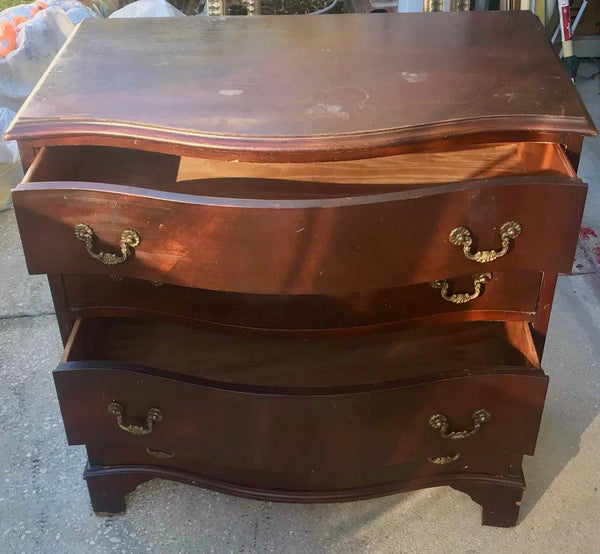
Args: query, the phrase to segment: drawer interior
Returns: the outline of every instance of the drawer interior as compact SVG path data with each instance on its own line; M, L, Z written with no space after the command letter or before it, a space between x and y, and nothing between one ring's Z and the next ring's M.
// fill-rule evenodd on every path
M224 177L275 179L317 182L401 185L421 185L447 183L460 181L518 175L561 175L574 176L574 170L558 144L550 143L523 143L486 144L445 151L409 153L385 157L331 162L305 163L253 163L224 161L200 158L182 157L177 177L178 181Z
M126 318L91 318L77 320L65 351L63 362L106 361L143 366L210 380L240 384L281 387L319 387L360 385L442 374L469 375L478 371L511 367L518 372L541 374L538 358L527 322L474 322L434 325L359 336L302 339L261 334L243 335L220 333L148 319Z
M107 183L206 196L273 198L322 197L367 194L389 191L391 185L416 188L436 184L516 175L558 175L574 177L575 173L560 146L552 143L507 143L481 146L442 152L421 152L378 158L333 162L307 163L247 163L184 157L136 150L91 146L63 146L42 148L25 177L25 182L48 182L59 181ZM303 181L302 188L297 185L297 181Z

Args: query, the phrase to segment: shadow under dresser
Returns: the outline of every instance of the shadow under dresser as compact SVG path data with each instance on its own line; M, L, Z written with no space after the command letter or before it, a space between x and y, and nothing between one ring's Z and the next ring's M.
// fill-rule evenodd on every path
M88 462L84 474L96 514L123 513L126 495L142 482L158 477L263 500L305 502L352 500L446 484L466 493L482 506L484 525L516 525L523 489L522 455L533 455L549 380L540 366L557 274L571 270L587 188L575 175L583 137L597 133L574 88L532 13L443 14L200 18L84 21L65 45L8 130L7 137L18 140L26 175L12 195L29 272L48 274L65 350L54 376L68 442L87 446Z

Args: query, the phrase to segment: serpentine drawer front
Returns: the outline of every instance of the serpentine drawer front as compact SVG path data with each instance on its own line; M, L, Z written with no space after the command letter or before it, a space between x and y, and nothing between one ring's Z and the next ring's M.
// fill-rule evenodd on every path
M263 500L313 502L351 500L447 484L481 504L484 525L515 526L524 489L521 457L534 451L548 380L540 366L558 273L571 271L587 188L575 175L584 137L597 132L572 83L544 35L539 19L527 11L369 16L196 18L85 20L76 29L8 129L6 137L18 141L26 175L12 196L29 273L47 273L65 352L54 378L69 443L87 447L88 461L84 474L95 514L123 513L128 492L155 476Z
M253 295L196 289L134 279L102 275L65 274L59 279L65 288L69 311L73 317L96 317L106 315L142 315L159 314L177 317L184 321L209 322L213 327L264 329L285 333L319 334L325 331L342 332L350 328L366 330L370 328L393 326L399 322L434 322L452 317L456 321L495 319L533 321L537 310L542 275L538 272L494 272L490 281L483 286L478 297L465 303L450 302L442 298L441 291L430 283L424 283L389 289L339 295L333 298L325 295ZM450 290L447 294L474 293L472 276L461 276L447 281Z
M254 359L252 364L272 369L272 376L247 371L251 341L230 340L231 349L241 349L238 360L233 350L220 368L213 358L219 336L203 337L203 331L156 327L153 342L140 336L156 326L147 322L107 322L104 332L84 320L77 326L63 361L54 374L69 444L126 444L169 452L184 452L215 464L254 471L293 472L337 472L350 457L355 469L372 469L467 450L533 454L548 378L531 362L536 362L526 324L463 324L465 343L458 353L446 326L404 333L416 351L435 344L439 350L405 368L413 357L409 351L390 363L402 335L352 339L305 344L301 339L273 339L260 345L260 356L270 356L271 361ZM433 381L426 377L436 360L445 360L448 368L463 368L448 373L448 377ZM365 359L381 366L380 382L360 374ZM177 354L184 345L191 365L200 376L185 375ZM340 349L340 353L330 353L330 364L323 365L327 347ZM229 380L220 382L204 378L220 374ZM92 336L97 340L92 352L86 345ZM328 372L320 372L311 366L311 359ZM235 374L236 362L247 375ZM198 355L190 348L193 341L198 342ZM413 378L392 378L414 374ZM272 385L254 385L255 381Z
M248 179L244 197L234 198L184 193L160 190L119 185L64 181L35 182L46 170L44 160L32 166L24 182L12 193L28 268L31 273L102 273L199 288L259 294L342 294L507 270L570 272L587 187L576 178L566 175L504 177L422 187L398 187L374 188L319 184L317 194L308 182L305 197L270 198L263 185L256 191ZM274 182L270 191L286 190Z
M337 471L295 471L285 467L282 471L251 470L240 466L227 466L213 463L209 456L190 452L184 445L173 451L158 447L154 448L144 445L159 443L158 439L146 440L141 439L109 443L88 443L86 448L91 465L100 467L125 465L131 467L152 465L158 472L162 471L204 476L202 485L215 490L262 499L286 499L295 501L356 499L372 496L377 488L394 491L392 483L418 478L435 482L435 478L442 480L449 475L467 475L471 473L498 475L514 472L519 468L522 456L495 452L482 452L466 444L444 445L438 456L431 456L408 462L381 467L377 471L360 468L346 468L338 467ZM267 492L263 493L255 486L259 481Z

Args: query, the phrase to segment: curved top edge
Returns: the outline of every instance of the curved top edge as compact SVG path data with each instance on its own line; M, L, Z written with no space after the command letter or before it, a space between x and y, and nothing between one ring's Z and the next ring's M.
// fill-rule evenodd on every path
M530 177L526 175L499 177L488 179L471 179L455 183L442 183L429 186L424 189L402 188L398 190L357 195L343 195L324 198L320 197L294 198L289 199L250 197L246 198L235 198L224 196L208 196L140 188L135 186L110 184L93 182L63 181L46 181L23 182L14 190L15 194L28 190L46 191L69 190L109 193L113 195L128 195L186 204L199 204L216 207L254 209L288 209L292 210L318 208L346 208L359 205L372 205L407 200L412 198L438 195L457 190L463 190L521 186L538 186L545 187L569 185L587 186L577 177L569 177L558 175L539 175L533 184ZM303 183L298 181L298 186ZM320 185L323 183L311 183Z
M470 12L433 17L429 14L391 14L373 18L351 14L326 17L178 18L167 22L159 20L113 19L83 21L69 38L15 118L6 136L11 139L36 141L40 144L127 144L162 151L184 150L191 155L280 161L341 159L387 155L411 145L461 141L465 143L525 140L563 141L568 134L595 135L595 127L568 75L546 39L538 18L527 12Z
M123 121L102 121L51 119L21 120L10 126L5 135L6 140L32 141L40 145L96 145L138 148L155 151L250 161L333 161L343 159L384 156L438 145L443 149L445 144L468 145L485 143L522 141L559 142L567 135L597 136L598 131L587 119L572 117L503 116L449 121L409 128L394 128L334 135L286 136L233 135L191 132L184 129L155 127Z

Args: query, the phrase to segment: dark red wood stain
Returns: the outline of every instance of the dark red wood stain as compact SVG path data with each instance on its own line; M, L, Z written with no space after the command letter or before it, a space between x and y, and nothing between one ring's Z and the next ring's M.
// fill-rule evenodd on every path
M576 247L589 267L599 267L600 249L594 229L580 227L587 186L575 176L583 138L597 131L536 18L528 12L481 13L199 18L83 21L12 124L6 136L17 140L27 175L12 196L29 272L48 274L65 351L54 378L69 443L87 445L88 463L84 473L94 511L102 515L124 512L126 495L145 480L163 478L257 499L290 502L327 502L362 499L407 490L448 484L481 504L484 525L515 526L523 493L522 456L534 452L548 381L540 365L558 272L570 272ZM474 239L469 252L501 249L501 225L517 220L523 233L508 243L505 255L483 264L469 259L449 238L452 229L467 226ZM92 257L73 229L83 222L93 229L92 253L119 254L121 233L133 229L142 239L121 264L106 265ZM429 282L447 279L451 294L474 294L474 274L491 273L478 298L458 304L447 300Z

